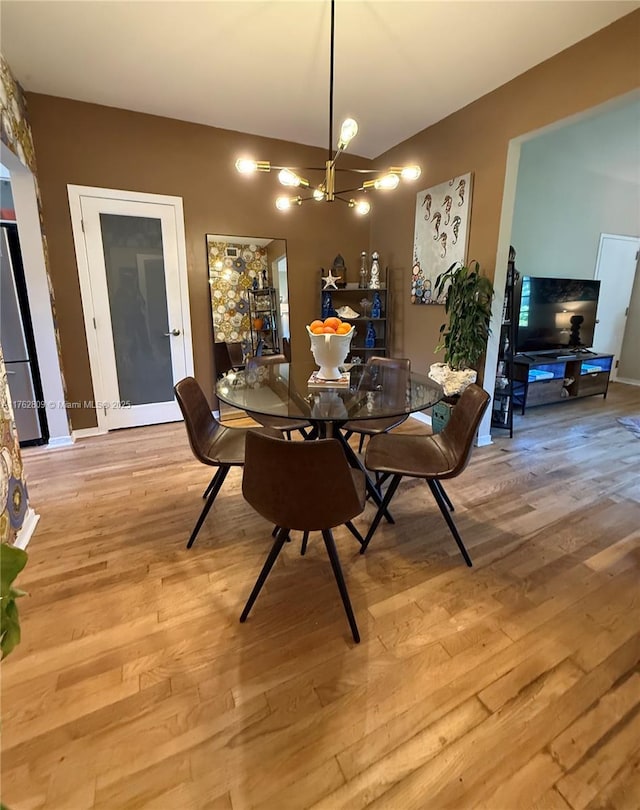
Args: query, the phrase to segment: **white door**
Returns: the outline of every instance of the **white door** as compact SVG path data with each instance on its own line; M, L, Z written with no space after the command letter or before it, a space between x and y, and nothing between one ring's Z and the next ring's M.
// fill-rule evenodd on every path
M621 352L627 320L627 314L637 266L640 238L608 234L601 234L595 272L595 278L601 281L598 303L597 320L594 336L593 347L596 352L615 355L610 379L617 379L617 362Z
M99 429L106 430L175 421L182 419L173 391L174 383L193 372L191 337L181 199L69 186L73 222Z

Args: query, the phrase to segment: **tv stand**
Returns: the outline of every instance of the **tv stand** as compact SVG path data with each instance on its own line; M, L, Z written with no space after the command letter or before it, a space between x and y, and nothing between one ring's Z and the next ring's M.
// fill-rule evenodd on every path
M601 394L606 399L613 359L614 356L589 352L588 358L554 352L546 355L517 355L514 359L514 395L521 404L521 411L524 415L526 407L574 400L581 397Z

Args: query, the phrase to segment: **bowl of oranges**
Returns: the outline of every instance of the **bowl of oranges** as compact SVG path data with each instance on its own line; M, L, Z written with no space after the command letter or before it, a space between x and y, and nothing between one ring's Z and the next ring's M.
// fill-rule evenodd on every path
M346 359L354 332L354 326L341 320L337 317L329 317L324 320L315 320L306 327L311 343L311 349L316 363L320 367L316 377L322 380L338 380L342 377L339 367Z

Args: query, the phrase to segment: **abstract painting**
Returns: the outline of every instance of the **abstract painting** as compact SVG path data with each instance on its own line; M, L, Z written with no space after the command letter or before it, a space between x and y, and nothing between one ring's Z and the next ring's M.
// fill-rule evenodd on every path
M446 293L438 299L435 293L435 281L438 276L456 262L465 263L466 256L471 205L472 173L467 173L417 193L411 285L411 304L444 304Z

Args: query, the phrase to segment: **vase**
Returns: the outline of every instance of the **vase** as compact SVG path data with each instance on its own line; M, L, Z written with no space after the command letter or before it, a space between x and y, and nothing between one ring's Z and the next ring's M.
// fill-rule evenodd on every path
M343 364L349 352L351 342L354 332L353 325L349 332L343 335L337 334L313 334L307 325L306 329L310 337L311 349L315 361L319 368L317 375L318 379L329 381L341 379L341 373L339 366Z

